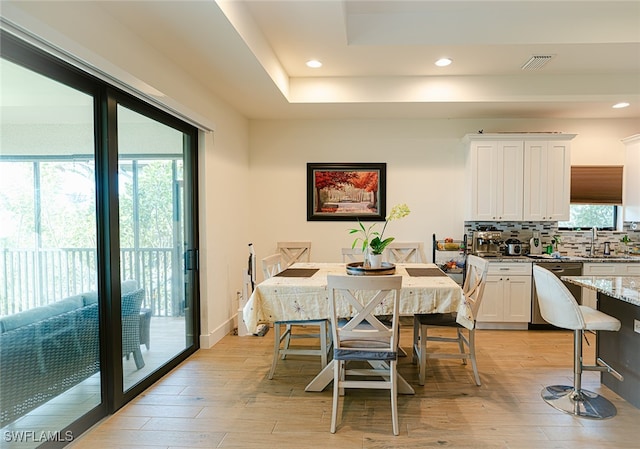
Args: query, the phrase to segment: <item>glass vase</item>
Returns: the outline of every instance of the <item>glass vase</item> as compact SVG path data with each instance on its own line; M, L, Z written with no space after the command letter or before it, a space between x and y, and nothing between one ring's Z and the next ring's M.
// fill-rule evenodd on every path
M370 258L371 251L369 247L366 247L363 252L363 268L365 268L366 269L371 267Z

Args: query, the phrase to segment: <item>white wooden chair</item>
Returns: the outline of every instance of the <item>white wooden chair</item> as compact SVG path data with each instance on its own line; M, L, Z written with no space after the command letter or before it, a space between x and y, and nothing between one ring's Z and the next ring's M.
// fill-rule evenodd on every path
M603 360L598 358L595 365L587 365L583 364L582 342L584 331L607 331L618 332L621 327L621 322L616 318L594 309L586 306L579 305L574 297L560 279L547 269L534 265L533 273L541 314L547 322L559 328L572 330L574 334L574 352L573 385L555 385L544 387L541 393L543 400L556 409L575 416L594 419L604 419L614 417L617 413L615 405L599 394L582 388L582 371L588 371L608 372L622 382L623 377Z
M392 241L385 249L385 258L387 262L394 263L422 263L426 262L426 257L424 253L423 244L420 242L400 242Z
M311 242L307 241L302 242L277 242L277 247L278 251L282 256L282 261L286 267L288 267L297 262L310 262Z
M400 290L403 276L344 276L328 275L328 288L334 349L334 383L331 428L331 433L335 433L340 395L348 388L383 389L390 390L393 434L398 436L397 389L397 369L399 330L398 322ZM392 312L392 323L384 323L374 316L375 309L383 303L390 305ZM368 369L349 368L346 363L366 361L372 366ZM360 376L360 380L353 379Z
M282 258L281 254L277 253L266 257L262 259L262 267L264 279L268 279L274 276L282 271Z
M468 329L468 338L463 332L466 328L456 322L457 312L450 313L414 314L413 361L419 363L419 384L424 386L426 373L426 359L461 359L466 366L466 359L471 360L476 385L481 385L477 367L475 351L475 322L473 329ZM469 254L466 262L467 270L463 291L466 302L470 304L474 321L481 303L483 296L489 264L487 260ZM459 352L454 353L434 352L428 352L427 341L455 343L459 346ZM427 336L427 330L436 328L452 328L456 330L456 337L436 336Z
M284 360L288 354L320 356L322 369L327 365L328 354L331 347L331 339L329 327L329 320L325 319L318 320L309 320L277 321L273 323L274 333L274 351L272 365L267 379L273 379L278 360L281 358ZM268 279L276 275L282 271L282 258L281 254L277 253L262 259L262 265L264 278ZM319 347L290 347L291 339L304 339L315 338L320 340ZM294 327L299 330L307 328L309 326L316 326L319 328L318 332L307 333L293 332ZM281 331L284 326L284 332Z
M342 258L342 262L346 263L359 262L363 261L364 254L361 248L342 248L341 250Z

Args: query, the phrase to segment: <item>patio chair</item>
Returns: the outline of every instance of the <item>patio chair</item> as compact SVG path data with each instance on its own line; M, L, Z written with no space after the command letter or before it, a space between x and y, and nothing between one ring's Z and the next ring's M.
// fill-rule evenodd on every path
M141 308L144 298L144 289L141 288L122 295L121 309L122 321L122 356L128 358L132 353L137 369L143 368L145 364L140 347L141 343L140 336L140 316Z

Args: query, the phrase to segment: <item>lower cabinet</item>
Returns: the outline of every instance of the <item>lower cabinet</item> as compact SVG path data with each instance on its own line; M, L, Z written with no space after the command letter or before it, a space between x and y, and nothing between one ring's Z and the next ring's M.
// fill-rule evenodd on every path
M491 329L526 329L531 319L531 277L532 263L490 263L483 297L476 321L478 328Z

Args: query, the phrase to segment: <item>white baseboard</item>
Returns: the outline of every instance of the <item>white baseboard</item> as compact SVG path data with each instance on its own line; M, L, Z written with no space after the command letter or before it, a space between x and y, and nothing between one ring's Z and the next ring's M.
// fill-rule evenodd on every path
M207 334L200 334L200 348L205 349L211 348L213 346L223 338L227 335L231 333L235 327L235 323L237 318L236 314L228 319L214 330Z

